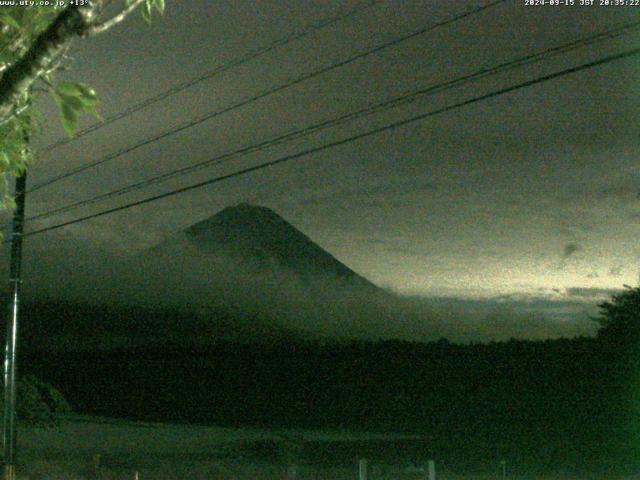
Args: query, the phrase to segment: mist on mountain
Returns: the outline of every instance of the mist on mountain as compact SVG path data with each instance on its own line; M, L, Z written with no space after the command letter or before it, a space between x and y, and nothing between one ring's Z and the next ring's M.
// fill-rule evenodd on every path
M98 250L71 240L58 242L55 251L47 251L47 244L27 244L25 250L25 300L32 303L63 302L64 308L52 307L51 311L82 311L81 317L91 324L91 304L102 313L94 316L108 323L108 310L120 318L132 311L130 322L149 323L148 338L179 337L189 317L191 328L200 333L188 337L201 339L254 337L273 338L293 334L305 337L350 338L392 338L425 341L441 338L464 342L524 338L552 338L595 334L596 325L577 309L577 318L559 319L531 309L524 310L515 303L488 300L468 301L452 298L407 298L376 286L331 255L275 212L265 207L241 204L227 208L168 237L153 247L131 253ZM118 338L126 343L133 333L125 328ZM161 324L152 319L164 317ZM182 312L169 315L162 312Z

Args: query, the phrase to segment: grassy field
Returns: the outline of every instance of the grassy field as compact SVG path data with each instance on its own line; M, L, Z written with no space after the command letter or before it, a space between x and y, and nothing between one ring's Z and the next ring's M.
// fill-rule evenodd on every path
M58 425L52 428L22 427L18 433L18 478L59 480L66 479L136 479L142 480L213 479L282 479L293 478L292 465L296 465L295 479L357 479L357 459L364 456L372 459L369 479L414 478L426 478L420 473L405 470L422 447L424 439L412 436L361 432L266 430L244 428L240 429L134 422L76 415L61 418Z
M426 459L432 458L427 437L363 432L275 430L242 428L228 428L137 422L69 414L61 419L53 428L21 427L18 432L18 480L305 480L358 480L358 459L367 458L369 462L368 480L427 480ZM505 480L499 469L481 474L457 474L436 458L437 480ZM506 480L577 480L569 475L551 477L514 475L509 471Z

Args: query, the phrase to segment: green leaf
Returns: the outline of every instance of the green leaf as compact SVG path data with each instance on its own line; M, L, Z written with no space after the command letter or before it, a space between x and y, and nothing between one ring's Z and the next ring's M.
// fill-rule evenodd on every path
M85 107L80 98L63 95L60 96L62 103L67 105L77 112L81 112L85 110Z
M82 83L78 83L77 86L80 92L79 99L84 105L89 107L93 107L98 104L98 99L95 90Z
M82 112L86 108L82 102L79 97L67 95L68 94L61 94L57 92L52 92L54 98L60 109L64 105L78 112Z
M81 83L73 82L62 82L55 86L56 92L61 95L65 95L75 97L82 95Z
M84 111L89 114L93 115L96 119L101 120L103 119L95 107L95 106L93 107L86 107Z
M3 150L9 155L10 160L19 157L20 153L23 149L25 144L25 140L22 134L22 130L20 120L15 118L7 124L5 130L4 128L1 142Z
M13 63L14 59L14 53L10 51L6 50L1 52L0 53L0 63L4 63L9 64Z
M165 0L155 0L155 6L158 12L162 15L164 14L165 8Z
M34 9L36 13L32 20L34 33L40 33L48 27L51 23L55 17L56 13L55 9L48 10L46 9Z
M1 22L12 27L16 29L21 30L22 28L18 21L9 14L7 13L3 13L5 14L0 14L0 22Z
M81 83L76 83L77 89L79 90L83 97L97 99L97 96L95 90L85 84Z
M94 90L86 85L81 83L71 82L62 82L55 87L55 93L66 101L79 105L75 108L78 110L86 110L95 107L98 103L98 99Z
M77 111L71 107L68 103L62 103L60 107L62 118L62 123L65 130L70 137L72 136L75 131L77 127L78 121Z
M151 12L154 0L145 0L145 1L142 5L141 14L142 12L142 18L143 18L145 22L150 23L151 21Z
M84 84L76 82L62 82L56 86L51 93L61 112L63 126L69 135L72 135L77 127L79 114L84 113L89 113L100 119L96 107L99 103L95 91L90 87Z
M1 205L6 209L10 211L14 210L16 207L15 199L11 195L7 194L5 194L0 202Z
M0 152L0 172L5 172L9 169L10 163L9 155L5 152L4 151Z
M26 9L21 6L13 6L8 8L9 12L8 14L12 16L21 26L25 25L25 17L31 9Z

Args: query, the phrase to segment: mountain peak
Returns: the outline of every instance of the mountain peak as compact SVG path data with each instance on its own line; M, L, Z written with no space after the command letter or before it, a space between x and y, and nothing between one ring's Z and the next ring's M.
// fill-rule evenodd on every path
M172 236L149 251L145 261L144 282L151 283L158 281L165 291L159 301L187 302L191 305L199 305L206 309L224 309L232 314L261 319L281 325L304 323L303 330L317 327L324 330L330 325L355 322L354 312L366 319L377 318L385 309L389 294L352 270L318 245L277 213L267 207L243 203L228 207Z
M320 277L327 278L332 277L354 282L361 286L376 287L342 263L315 243L303 233L271 209L263 206L246 203L241 203L225 208L212 216L189 227L183 231L183 237L203 259L228 258L250 267L251 271L265 271L284 270L303 278ZM155 251L180 255L171 245L173 240L160 245Z
M244 203L240 203L236 205L227 207L210 217L187 228L185 232L190 238L195 238L202 235L207 235L211 233L212 229L222 226L243 225L248 228L273 223L287 224L288 223L272 210L266 207Z

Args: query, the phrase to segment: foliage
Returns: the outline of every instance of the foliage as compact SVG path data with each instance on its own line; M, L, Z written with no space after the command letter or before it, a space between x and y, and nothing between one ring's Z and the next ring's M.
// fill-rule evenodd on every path
M624 463L624 459L640 459L640 289L627 286L625 290L615 295L610 300L599 304L600 315L594 319L601 325L597 335L600 353L601 369L600 382L606 387L600 399L603 410L599 414L609 431L606 441L612 459ZM640 467L636 460L635 467Z
M31 159L30 153L27 147L27 136L29 132L35 125L35 114L32 104L33 97L31 92L27 92L13 108L14 115L0 124L0 170L3 180L0 184L0 200L2 204L11 206L10 198L8 194L7 175L18 175L24 170ZM2 9L0 16L0 71L4 72L24 55L31 43L40 35L53 19L59 9L52 7L34 8L12 7ZM46 72L45 78L51 76Z
M18 418L22 421L29 424L41 426L49 426L53 424L57 415L63 413L67 413L71 411L71 407L64 397L61 392L51 385L31 375L22 377L18 380L16 405ZM0 397L0 408L3 408L3 399Z
M109 20L99 23L100 16L103 12L103 0L95 0L88 9L93 10L88 17L95 17L95 24L84 25L84 30L76 30L59 20L76 6L23 6L3 7L0 11L0 87L6 87L3 91L5 95L0 102L10 102L8 114L0 117L0 208L14 206L8 192L7 177L20 175L32 161L32 154L28 147L29 139L38 127L38 113L34 106L34 96L42 92L48 92L58 106L63 127L70 137L77 128L79 117L84 114L91 114L99 118L97 113L98 99L94 89L80 82L64 82L55 84L55 73L66 66L67 59L66 55L72 36L85 36L92 33L91 27L98 33L102 33L121 21L133 10L139 6L144 19L149 22L153 10L164 13L164 0L124 0L123 10ZM66 37L53 39L49 28L57 22L61 22L60 30L65 26L68 31ZM64 43L62 51L51 48L52 56L46 46L48 40L51 44ZM9 81L22 86L16 95L13 87L7 87ZM40 66L35 73L29 71L29 63ZM34 50L39 45L40 59L36 59ZM55 35L62 36L58 30Z
M141 10L144 21L150 22L151 20L152 11L155 9L161 14L165 13L164 12L165 6L165 0L145 0L142 6L142 10ZM133 0L127 0L127 5L133 4Z
M640 340L640 288L635 288L627 287L625 291L612 296L612 300L603 302L599 305L600 311L600 315L594 318L601 326L597 337L607 344L619 347L637 345Z
M78 121L78 116L83 113L91 113L99 118L96 108L98 101L95 91L86 85L81 83L63 82L55 86L51 93L58 106L61 113L61 118L63 126L69 135L72 136L77 127Z

